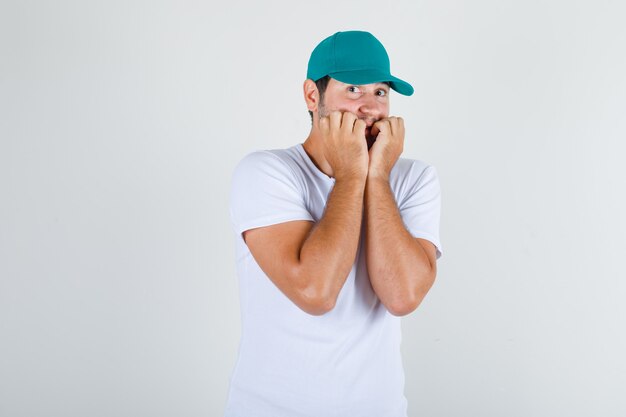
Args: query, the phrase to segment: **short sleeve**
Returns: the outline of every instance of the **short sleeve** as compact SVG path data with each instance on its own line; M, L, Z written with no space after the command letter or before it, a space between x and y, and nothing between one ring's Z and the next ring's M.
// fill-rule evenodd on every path
M411 168L411 177L418 179L409 187L406 195L399 204L399 208L403 221L409 232L413 237L422 238L428 240L434 244L436 248L436 258L439 259L443 253L443 249L440 242L439 231L441 203L441 196L440 185L436 169L432 166L427 166L420 172L415 172L419 165L414 163Z
M268 151L256 151L244 157L237 165L232 175L230 199L230 212L231 222L235 232L239 235L246 230L294 220L314 220L305 205L305 194L292 169L276 155Z

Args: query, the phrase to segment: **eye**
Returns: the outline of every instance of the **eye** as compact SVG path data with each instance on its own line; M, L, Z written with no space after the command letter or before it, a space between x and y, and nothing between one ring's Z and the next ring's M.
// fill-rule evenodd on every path
M383 97L387 95L388 94L386 90L382 89L380 89L376 92L379 93L383 93L381 94L377 94L382 97Z
M358 87L354 86L350 86L347 88L349 92L358 92Z

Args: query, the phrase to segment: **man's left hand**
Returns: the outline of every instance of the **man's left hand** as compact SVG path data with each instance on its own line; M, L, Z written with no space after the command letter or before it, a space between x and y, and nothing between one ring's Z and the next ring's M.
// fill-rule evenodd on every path
M405 133L404 122L401 117L392 116L388 118L382 119L374 123L371 130L371 134L377 137L369 151L369 161L368 178L382 178L388 181L391 170L402 153Z

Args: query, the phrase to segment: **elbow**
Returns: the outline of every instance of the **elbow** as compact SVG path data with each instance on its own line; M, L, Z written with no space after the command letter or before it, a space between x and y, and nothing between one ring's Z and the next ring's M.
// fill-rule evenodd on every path
M323 301L318 302L310 303L303 303L299 305L302 310L307 313L314 316L321 316L333 310L335 304L331 302Z
M431 274L427 280L421 282L423 284L414 289L404 291L396 296L385 304L388 310L392 315L400 317L408 315L417 309L434 283L435 274Z
M333 310L336 304L338 294L335 294L330 283L333 280L314 281L308 277L304 277L301 275L293 275L297 277L293 282L300 282L295 291L295 296L291 299L299 308L310 315L321 316Z
M315 290L316 289L308 288L301 292L297 304L299 308L310 315L319 316L323 315L333 310L336 304L336 298L329 295L324 292Z
M419 301L415 301L415 297L410 299L407 296L407 298L389 303L386 306L388 311L393 315L399 317L405 316L411 313L416 310L420 303Z

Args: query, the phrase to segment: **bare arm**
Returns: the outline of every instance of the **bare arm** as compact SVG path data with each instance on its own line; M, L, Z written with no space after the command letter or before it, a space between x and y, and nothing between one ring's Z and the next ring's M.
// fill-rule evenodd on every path
M391 117L374 123L373 134L378 133L376 141L371 148L368 175L364 199L365 203L365 244L368 271L372 287L381 301L393 315L400 316L408 314L416 309L433 284L436 274L436 249L432 243L424 239L414 238L405 227L389 183L390 173L402 152L405 132L403 118Z
M310 314L319 315L329 311L334 307L338 295L354 263L359 242L363 208L364 180L348 180L336 180L329 197L324 215L317 224L307 221L295 221L254 229L244 232L244 238L256 261L266 274L283 293L300 308Z
M365 243L368 270L372 287L381 301L392 314L399 316L408 314L416 309L433 284L436 274L436 249L432 243L424 239L415 238L406 230L388 181L383 178L368 178L365 195L365 216L366 220Z
M365 122L357 119L354 114L335 111L319 120L325 159L333 169L335 184L329 196L323 216L316 225L307 221L295 221L244 231L244 238L253 256L263 271L286 296L305 312L317 315L330 311L334 306L339 293L355 261L362 223L364 191L368 166L368 157L365 136Z

